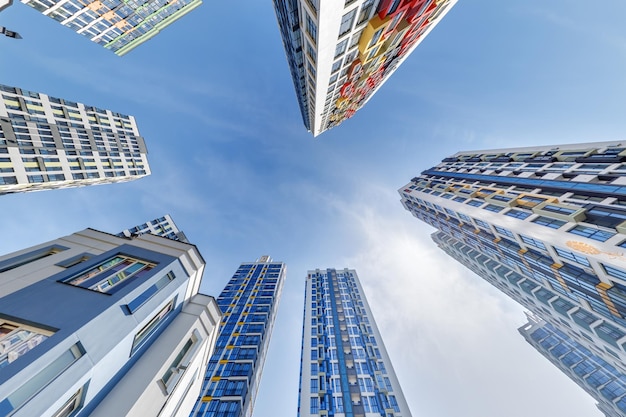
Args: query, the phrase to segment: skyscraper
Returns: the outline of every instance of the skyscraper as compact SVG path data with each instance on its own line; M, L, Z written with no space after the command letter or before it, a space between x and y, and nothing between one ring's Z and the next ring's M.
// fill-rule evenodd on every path
M353 116L368 100L453 6L456 0L274 0L275 9L300 109L305 126L315 136Z
M62 238L0 257L0 415L20 416L175 416L189 413L202 383L202 375L215 343L221 315L215 299L198 293L205 262L196 247L190 244L148 234L125 239L89 228Z
M527 342L549 360L565 374L598 401L598 409L604 413L606 417L622 417L626 411L626 373L612 366L601 357L574 340L565 333L551 324L532 314L527 314L528 323L518 329Z
M169 214L167 214L161 217L124 230L116 235L122 237L131 237L137 235L148 233L188 243L188 241L185 235L176 225Z
M355 270L316 269L307 273L301 363L300 396L298 410L298 417L327 415L359 417L373 416L398 417L411 417L410 412Z
M43 190L128 181L140 178L150 174L147 158L147 149L143 139L140 135L134 117L50 96L0 84L1 99L0 104L0 194Z
M275 262L268 256L263 256L255 262L242 263L219 296L217 302L224 315L213 355L210 360L205 374L200 397L191 413L192 417L251 417L272 332L286 273L286 265L281 262Z
M86 2L79 0L20 0L24 3L56 21L120 56L125 54L158 34L161 30L202 4L202 0L134 0L130 1L114 0L109 0Z
M461 152L445 159L435 167L425 170L399 191L404 207L416 217L436 228L433 240L446 252L551 325L622 373L626 371L626 259L622 250L626 245L626 176L626 147L620 142L597 143ZM619 408L620 394L611 400Z

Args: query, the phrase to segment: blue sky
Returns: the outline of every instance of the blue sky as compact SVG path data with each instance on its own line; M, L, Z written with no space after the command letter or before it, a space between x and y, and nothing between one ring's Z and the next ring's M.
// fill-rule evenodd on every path
M599 416L591 398L526 343L516 329L525 322L521 308L437 249L428 236L434 231L403 210L396 191L422 170L459 150L624 139L626 128L626 31L623 24L626 6L622 0L607 0L593 10L588 2L559 0L494 1L462 0L360 112L342 125L313 139L302 124L271 2L246 0L238 3L209 1L122 59L19 2L0 14L0 24L21 33L24 40L0 39L0 82L134 115L148 146L152 176L130 183L14 195L0 197L1 253L7 253L89 227L115 232L169 212L208 261L202 291L217 296L240 262L268 254L288 264L288 277L254 416L292 416L296 414L304 278L308 269L332 267L357 269L414 416L455 417Z

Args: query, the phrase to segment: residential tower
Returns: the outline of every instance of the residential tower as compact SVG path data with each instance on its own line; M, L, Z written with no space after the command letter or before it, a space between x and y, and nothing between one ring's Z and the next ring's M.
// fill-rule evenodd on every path
M404 207L416 217L437 229L433 239L441 249L531 311L535 315L602 359L620 372L626 372L626 259L623 254L626 243L626 145L621 142L602 142L565 145L461 152L444 159L440 164L424 171L399 191ZM611 400L616 408L624 407L619 394Z
M144 140L140 135L134 117L75 102L0 84L0 179L0 194L44 190L129 181L141 178L150 174L147 158L147 150Z
M316 136L353 116L372 96L450 10L458 0L274 0L276 14L303 121L307 130Z
M276 316L286 273L285 263L273 261L269 256L263 256L256 261L241 264L216 301L224 314L221 324L214 352L206 369L200 396L191 414L192 417L251 417L258 390Z
M202 383L202 377L215 343L221 315L216 302L212 297L198 293L205 262L194 245L149 234L124 238L91 229L86 230L1 257L0 259L0 415L20 416L172 416L190 413Z
M306 283L301 365L300 395L298 409L298 417L328 416L347 417L411 417L409 409L356 272L350 269L317 269L308 272Z

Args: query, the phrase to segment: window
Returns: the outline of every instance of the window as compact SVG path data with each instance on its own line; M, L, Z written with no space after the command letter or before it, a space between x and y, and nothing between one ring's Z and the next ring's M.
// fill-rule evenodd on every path
M369 19L370 14L374 4L374 0L368 0L362 5L361 10L357 23L357 25L359 25L365 22Z
M341 59L337 61L333 64L331 71L331 73L333 73L337 71L341 68L342 61Z
M319 390L318 385L318 379L316 378L312 378L310 381L310 393L315 394L317 394Z
M168 283L175 279L175 274L171 271L161 278L153 285L147 289L142 293L126 305L127 308L132 315L137 309L143 305L159 291L165 287Z
M170 312L173 310L175 299L173 299L150 320L135 336L131 350L131 356L139 349L143 346L148 339L158 330L160 324L168 317Z
M73 266L88 260L89 259L93 257L93 255L85 252L85 253L80 254L73 257L60 262L54 265L59 266L65 268L69 268Z
M80 342L78 342L51 362L35 375L18 388L10 395L0 402L0 415L7 415L24 404L42 389L52 382L58 376L84 355L85 351Z
M541 210L560 214L565 215L567 216L572 214L578 210L576 209L568 208L560 206L552 205L545 205Z
M6 272L19 267L46 257L63 251L69 248L58 245L53 245L13 257L4 261L0 262L0 273Z
M192 334L170 365L168 369L162 377L161 382L168 393L170 393L186 369L187 366L191 361L202 339L200 336L198 331L194 329Z
M40 327L35 327L31 325L26 325L15 321L4 319L0 319L0 369L15 361L20 357L34 348L56 332L49 328L47 329Z
M531 245L541 249L546 249L545 245L540 241L523 235L520 235L521 240L525 243L529 245Z
M52 417L69 417L75 414L73 413L83 407L84 394L86 393L87 384L80 388Z
M311 17L307 14L306 15L306 25L308 34L310 35L313 40L316 40L317 34L317 28L315 23Z
M335 52L335 58L339 57L341 55L345 52L347 46L348 40L349 39L345 39L337 44Z
M306 42L307 46L307 53L313 62L314 64L316 61L316 52L309 42Z
M483 209L494 212L499 212L503 210L503 207L491 204L489 204L482 208Z
M608 275L624 280L626 280L626 271L623 270L615 267L603 264L601 264L605 270Z
M557 254L561 257L585 266L590 266L590 264L587 258L576 254L575 253L558 248L554 247Z
M317 397L311 397L310 400L310 413L313 414L318 414L319 410L319 398Z
M112 294L118 291L131 281L143 276L156 266L156 264L130 257L122 254L118 254L77 275L61 280L61 282L99 292Z
M499 233L506 236L513 238L514 238L514 236L512 232L504 228L497 226L495 226L495 230Z
M543 226L549 227L554 229L558 229L566 223L565 221L554 219L548 217L542 216L540 216L532 220L532 222L535 223L539 224Z
M523 220L530 216L530 213L519 210L513 209L505 213L505 215L519 219Z
M574 234L598 241L603 242L611 238L616 233L581 225L580 224L567 232Z
M356 8L345 14L342 18L341 25L339 31L339 37L340 37L344 35L352 29L352 27L356 13Z

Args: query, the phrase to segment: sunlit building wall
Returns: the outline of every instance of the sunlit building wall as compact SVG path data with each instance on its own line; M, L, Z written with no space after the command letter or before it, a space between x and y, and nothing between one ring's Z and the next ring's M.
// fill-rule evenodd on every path
M318 269L307 272L304 318L302 343L300 393L298 408L298 417L331 416L344 417L411 417L410 412L355 270Z
M566 375L598 401L598 409L604 413L606 417L622 417L626 411L626 373L612 366L592 351L586 348L553 325L532 314L528 314L528 323L518 329L527 342L549 360Z
M46 95L0 84L0 190L0 194L44 190L121 182L138 179L150 174L145 143L138 130L134 117Z
M440 248L562 332L621 372L626 372L626 260L623 249L626 245L626 176L626 147L620 141L582 144L461 152L444 159L440 164L423 172L399 191L404 207L415 216L439 230L433 237Z
M200 396L191 414L192 417L251 417L258 390L276 316L286 274L285 263L272 261L269 256L263 256L255 262L242 263L219 296L217 302L224 315L221 324L214 352L206 369Z
M359 110L455 4L455 0L274 0L275 9L299 105L305 126L315 136L340 124Z
M205 262L195 246L150 234L125 239L90 228L62 238L0 257L0 415L23 416L175 416L190 412L201 386L203 373L215 343L221 315L215 299L198 293Z
M97 0L93 1L69 0L20 0L24 3L56 21L120 56L125 54L155 36L164 28L202 4L202 0L132 0L128 1L114 0Z

